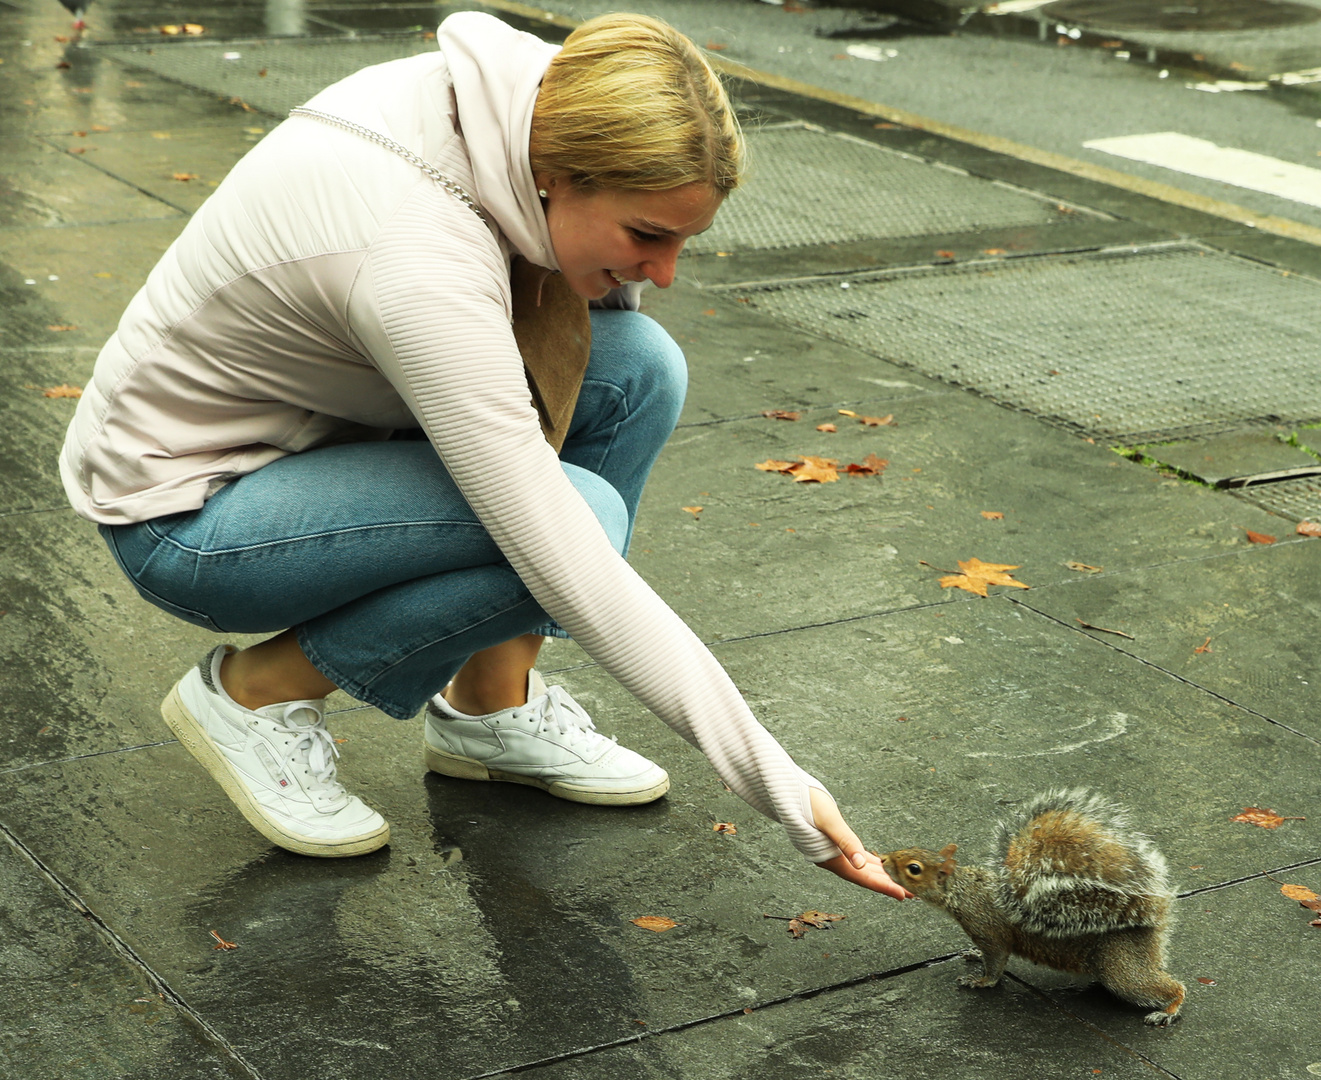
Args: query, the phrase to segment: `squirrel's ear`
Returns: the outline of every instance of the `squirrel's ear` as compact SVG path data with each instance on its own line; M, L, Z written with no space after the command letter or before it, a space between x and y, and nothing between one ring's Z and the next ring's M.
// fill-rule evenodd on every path
M943 877L952 873L956 867L956 862L953 856L957 848L956 844L951 843L940 850L937 854L943 861L937 869L939 875Z

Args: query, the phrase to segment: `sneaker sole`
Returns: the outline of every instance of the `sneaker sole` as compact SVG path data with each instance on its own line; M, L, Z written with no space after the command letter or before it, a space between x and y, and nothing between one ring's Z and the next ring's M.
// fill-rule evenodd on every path
M670 784L668 776L660 782L631 791L603 791L490 768L478 760L439 750L424 741L425 764L430 771L444 775L464 779L515 783L539 788L554 796L570 801L595 805L639 805L654 801L668 792Z
M162 717L179 741L219 784L250 825L277 846L295 853L317 857L348 857L375 851L389 842L389 823L377 830L338 841L325 841L289 832L281 823L267 815L263 807L253 799L245 784L236 776L231 764L198 723L182 700L177 684L160 706Z

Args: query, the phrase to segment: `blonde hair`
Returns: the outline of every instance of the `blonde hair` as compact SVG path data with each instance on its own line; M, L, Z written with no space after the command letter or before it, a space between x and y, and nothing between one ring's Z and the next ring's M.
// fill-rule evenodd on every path
M693 42L665 23L644 15L614 14L591 19L574 30L550 65L537 98L531 129L530 155L533 171L567 176L575 186L586 189L666 190L697 182L708 184L723 195L740 185L745 147L738 122L722 83Z

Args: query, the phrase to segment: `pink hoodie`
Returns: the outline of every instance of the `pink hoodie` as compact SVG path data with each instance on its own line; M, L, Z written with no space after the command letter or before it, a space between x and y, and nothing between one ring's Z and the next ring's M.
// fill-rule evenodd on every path
M674 729L701 749L738 795L785 825L795 846L815 862L838 852L812 824L807 777L754 718L716 659L613 549L542 437L511 328L509 262L514 252L553 270L556 264L528 159L529 128L538 87L556 48L480 13L460 13L441 24L438 52L364 69L317 95L308 106L378 130L431 163L485 207L491 225L397 154L315 119L294 117L281 124L238 163L163 256L105 344L68 432L59 467L74 510L97 523L128 523L198 508L217 488L282 456L333 442L385 437L393 429L422 425L463 494L538 601L596 661Z

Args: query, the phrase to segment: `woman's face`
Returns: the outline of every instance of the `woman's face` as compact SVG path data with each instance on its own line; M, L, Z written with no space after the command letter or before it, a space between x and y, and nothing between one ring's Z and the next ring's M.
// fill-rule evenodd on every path
M686 240L710 227L724 196L706 184L695 183L663 191L633 191L614 189L578 191L567 180L537 177L539 186L548 192L545 207L552 247L565 280L578 295L588 299L598 299L625 282L650 280L660 288L667 288L674 280L676 260Z

